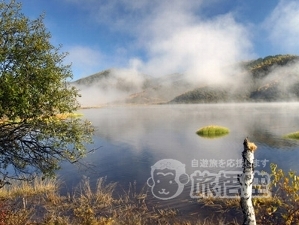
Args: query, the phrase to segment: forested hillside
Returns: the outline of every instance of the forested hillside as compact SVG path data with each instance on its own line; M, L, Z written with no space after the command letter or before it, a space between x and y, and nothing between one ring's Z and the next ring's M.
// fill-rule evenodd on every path
M97 106L103 104L113 104L124 103L133 104L182 103L209 103L232 102L249 102L272 101L299 101L299 56L293 55L277 55L239 63L236 67L238 70L234 71L229 81L218 84L211 83L197 82L186 78L185 74L178 73L167 75L160 77L153 77L139 73L135 71L115 69L106 70L102 72L83 78L72 83L75 86L80 89L83 97L83 106Z
M294 55L278 55L274 56L269 56L246 62L242 62L241 65L245 71L243 82L237 84L233 87L217 86L209 85L204 87L196 88L194 90L183 93L169 102L172 103L206 103L225 102L272 101L295 101L299 100L299 57Z

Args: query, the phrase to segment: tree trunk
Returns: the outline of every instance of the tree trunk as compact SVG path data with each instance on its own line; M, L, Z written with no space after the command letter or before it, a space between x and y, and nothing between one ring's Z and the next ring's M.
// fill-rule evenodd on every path
M239 180L241 187L241 198L240 203L243 213L244 218L243 225L256 225L256 222L254 209L252 203L252 187L254 176L254 152L257 148L255 144L250 142L249 142L248 138L246 138L243 143L244 147L244 151L242 152L243 162L243 173L239 176Z

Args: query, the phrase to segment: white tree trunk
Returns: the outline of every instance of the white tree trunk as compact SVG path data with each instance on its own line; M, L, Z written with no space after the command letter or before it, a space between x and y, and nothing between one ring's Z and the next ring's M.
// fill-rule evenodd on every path
M244 151L242 152L243 162L243 173L239 176L239 180L241 187L241 199L240 203L243 213L244 218L243 225L256 225L256 222L254 209L252 203L252 187L254 176L254 152L257 148L254 143L248 142L250 141L246 138L243 143L244 147Z

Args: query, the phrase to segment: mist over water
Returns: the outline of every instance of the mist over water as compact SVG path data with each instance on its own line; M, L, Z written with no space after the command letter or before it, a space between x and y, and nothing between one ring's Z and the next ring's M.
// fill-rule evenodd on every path
M96 129L94 137L95 142L90 148L100 148L86 157L85 162L93 166L88 170L78 170L72 165L63 165L60 175L67 188L76 187L84 175L90 178L92 185L100 177L107 177L107 182L118 182L119 192L127 189L130 183L136 182L138 191L146 186L146 182L150 175L151 166L161 159L175 159L186 165L186 173L190 175L197 170L217 173L222 170L229 171L240 171L241 167L219 166L203 166L202 160L211 160L222 161L241 159L241 154L243 150L243 140L247 137L258 146L254 157L259 160L259 164L254 170L269 172L270 163L276 163L279 167L286 171L292 170L299 171L297 160L299 156L299 141L282 138L284 135L298 130L299 124L298 112L299 108L299 103L251 103L249 104L214 104L130 106L107 107L98 109L88 109L82 110L84 117L92 122ZM224 126L230 128L230 133L226 136L214 139L206 139L197 135L196 131L200 128L211 124ZM161 205L178 208L180 211L189 210L189 205L183 199L190 199L190 182L179 197L170 201L160 202ZM198 167L193 167L191 163L194 159L199 161ZM265 167L260 161L266 160ZM159 200L153 198L154 202Z

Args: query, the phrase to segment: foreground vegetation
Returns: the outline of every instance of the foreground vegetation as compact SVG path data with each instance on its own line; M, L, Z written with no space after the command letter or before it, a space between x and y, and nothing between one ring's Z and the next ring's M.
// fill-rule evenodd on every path
M187 208L194 208L188 212L182 212L174 208L166 207L153 202L146 189L137 192L134 185L131 185L129 189L119 196L115 194L116 183L106 183L106 178L100 178L94 188L90 185L88 178L83 179L79 186L71 193L64 195L59 194L59 181L52 179L42 179L36 178L33 182L13 181L11 185L7 185L0 189L0 225L22 225L26 224L61 225L84 225L141 224L183 224L188 225L195 224L240 224L242 215L239 198L230 199L214 198L213 197L187 201L183 201ZM285 173L274 164L271 164L272 178L271 185L272 197L266 198L254 198L253 201L258 224L299 224L299 181L295 172Z
M205 219L201 220L196 218L192 219L185 215L182 215L177 209L156 207L147 202L148 198L146 190L144 190L139 193L135 191L134 185L131 185L128 191L121 196L115 197L114 192L116 186L115 182L106 184L104 178L100 178L97 182L95 189L91 187L88 179L83 179L81 183L74 192L63 196L58 193L58 180L45 180L37 179L32 183L22 182L22 184L15 182L10 186L6 186L0 190L0 225L7 225L41 224L82 225L103 225L122 224L126 225L147 224L191 224L215 224L215 220ZM218 219L220 225L226 219Z
M54 175L63 161L75 163L87 154L86 144L91 143L94 129L89 121L83 121L74 114L79 107L77 99L79 95L78 90L68 85L68 81L72 79L72 73L70 65L63 63L67 53L62 53L60 48L51 44L51 35L47 30L43 21L43 16L33 19L26 17L22 12L21 4L13 0L0 1L0 93L0 188L11 179L31 179L37 174L45 177Z

